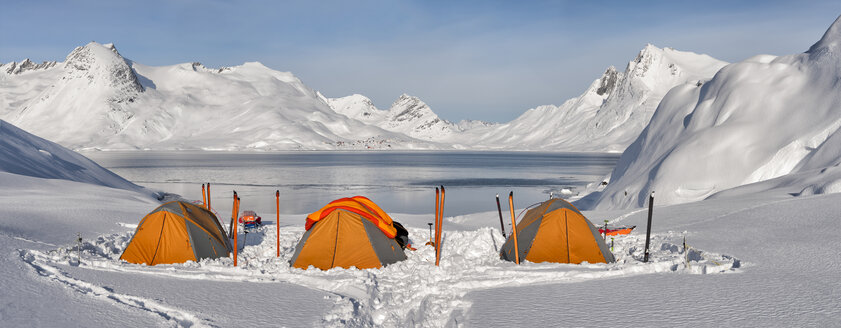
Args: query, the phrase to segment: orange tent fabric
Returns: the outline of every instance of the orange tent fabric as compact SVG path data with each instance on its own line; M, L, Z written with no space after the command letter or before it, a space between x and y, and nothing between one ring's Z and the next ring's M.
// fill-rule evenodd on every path
M306 269L310 267L326 270L337 267L346 268L355 267L361 269L376 268L407 259L402 248L394 238L396 230L390 217L373 202L361 195L350 198L343 198L332 202L321 209L309 215L306 222L307 230L301 238L290 262L291 267Z
M523 218L517 225L517 232L519 259L534 262L581 263L583 262L596 263L615 262L614 257L604 242L597 229L580 211L571 204L561 199L551 199L527 211ZM502 259L511 261L515 260L513 237L509 237L502 247L500 253Z
M334 211L340 209L356 213L376 224L379 229L390 238L394 238L397 232L393 225L392 219L377 205L369 199L363 196L356 196L349 198L342 198L333 201L319 210L309 215L305 226L308 231L312 227L314 223L322 219Z
M176 201L163 204L145 216L138 225L134 235L119 259L132 263L152 265L162 264L181 263L188 261L198 261L205 258L228 257L232 249L229 241L215 215L203 207L180 201Z

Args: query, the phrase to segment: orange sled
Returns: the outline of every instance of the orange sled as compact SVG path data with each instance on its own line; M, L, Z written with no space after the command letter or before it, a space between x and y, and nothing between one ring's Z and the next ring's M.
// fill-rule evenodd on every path
M630 233L635 227L636 226L632 226L628 227L610 227L606 229L606 235L609 236L622 235L626 235ZM605 228L599 228L599 233L601 234L605 234Z

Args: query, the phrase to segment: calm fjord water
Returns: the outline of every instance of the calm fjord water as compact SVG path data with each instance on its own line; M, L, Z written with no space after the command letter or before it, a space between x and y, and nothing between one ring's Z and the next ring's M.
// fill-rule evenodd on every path
M503 152L337 152L307 151L262 153L248 152L188 152L175 151L161 152L135 151L131 152L86 152L86 156L136 184L180 195L190 200L201 200L201 183L211 182L213 208L230 211L232 191L236 190L242 201L241 209L253 209L260 213L275 213L275 189L281 193L281 214L307 214L338 198L364 194L389 212L418 214L434 212L434 186L444 185L447 190L445 215L449 216L496 210L495 194L502 198L513 190L515 195L515 207L521 207L547 199L551 191L557 193L564 188L579 190L610 172L618 160L619 154L587 153Z

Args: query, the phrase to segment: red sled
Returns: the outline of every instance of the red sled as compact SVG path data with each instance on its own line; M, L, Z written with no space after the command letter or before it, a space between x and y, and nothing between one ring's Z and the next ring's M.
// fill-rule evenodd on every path
M244 229L252 229L262 225L262 221L261 217L257 215L255 211L248 210L243 212L241 216L238 218L238 222L243 224Z
M610 227L605 230L604 226L603 228L599 228L599 233L604 235L606 230L606 236L625 235L626 235L630 233L636 226L632 226L628 227Z

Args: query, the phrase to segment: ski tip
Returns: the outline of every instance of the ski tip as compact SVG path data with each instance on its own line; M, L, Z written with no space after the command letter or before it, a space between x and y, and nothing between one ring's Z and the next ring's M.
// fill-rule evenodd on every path
M513 197L513 191L510 191L509 196L509 197Z
M496 194L496 198L499 198L499 194Z

